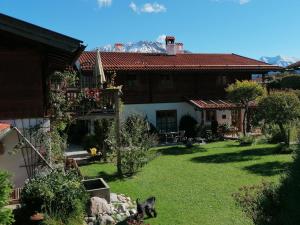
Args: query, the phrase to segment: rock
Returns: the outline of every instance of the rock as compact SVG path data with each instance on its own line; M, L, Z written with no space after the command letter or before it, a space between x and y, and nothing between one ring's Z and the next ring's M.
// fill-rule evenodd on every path
M97 220L96 217L85 217L85 221L88 223L93 222L93 223Z
M101 221L100 225L112 225L116 223L115 221L111 216L107 215L103 215L103 217L102 215L100 219Z
M123 219L123 217L119 214L117 214L116 217L117 221L122 221Z
M105 199L97 197L92 197L91 200L91 206L90 208L91 216L97 216L107 214L112 214L111 206L109 205Z
M130 217L131 215L129 211L126 211L125 213L126 217Z
M117 196L119 200L120 201L124 203L127 202L126 196L122 195L119 195Z
M122 204L121 203L118 207L118 212L121 213L125 213L127 210L128 204L126 203Z
M130 209L129 211L130 215L133 215L137 213L136 209Z
M112 193L111 192L110 197L111 202L118 202L119 200L118 199L118 195L116 193Z

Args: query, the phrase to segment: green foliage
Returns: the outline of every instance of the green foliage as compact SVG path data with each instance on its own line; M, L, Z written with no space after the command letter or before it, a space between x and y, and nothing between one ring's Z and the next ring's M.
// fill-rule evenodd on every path
M243 210L249 218L251 218L256 225L266 225L270 224L270 225L275 223L275 218L279 211L279 199L277 187L272 183L264 182L259 185L248 186L244 186L239 189L239 192L234 194L233 196L237 203L241 206Z
M295 122L300 116L300 101L297 96L293 93L287 92L273 92L268 96L264 97L259 101L258 108L258 117L262 120L267 124L275 124L279 126L280 132L281 137L283 137L285 143L289 144L288 136L287 136L285 127Z
M8 203L10 195L12 191L11 186L11 184L9 180L9 175L5 172L0 170L0 224L3 225L8 225L12 223L13 221L11 210L4 208Z
M82 214L84 208L87 201L87 195L85 190L82 184L80 179L75 172L71 171L65 173L61 171L55 170L48 173L42 174L33 179L26 183L22 191L21 196L21 202L27 209L31 210L32 213L36 211L45 213L52 217L58 216L64 223L75 213Z
M156 136L150 133L148 124L146 120L138 115L134 115L129 117L126 121L121 123L120 126L119 137L117 136L115 123L110 127L108 136L106 142L109 146L113 152L113 156L117 159L117 165L119 160L120 165L123 175L131 175L135 173L148 162L148 150L155 144L156 140Z
M191 115L187 114L188 115L183 115L180 120L179 126L179 130L184 130L185 132L185 136L189 138L193 138L196 137L197 133L197 122Z
M230 85L226 88L226 92L228 93L228 96L233 102L238 103L244 106L248 106L249 102L256 100L259 97L264 95L265 93L265 89L259 84L255 82L246 80L244 81L239 81L237 80L236 82Z
M276 89L300 89L300 76L295 74L284 74L281 76L277 77L270 81L270 82L268 85L269 88Z
M263 86L255 82L246 80L244 81L239 81L237 80L236 82L230 85L226 88L226 91L230 100L236 103L241 105L245 110L244 114L243 127L243 132L245 136L246 134L246 119L248 114L248 110L250 102L254 101L258 98L265 95L266 92Z
M245 146L249 146L255 143L255 137L250 135L245 135L247 136L243 136L239 138L240 145Z

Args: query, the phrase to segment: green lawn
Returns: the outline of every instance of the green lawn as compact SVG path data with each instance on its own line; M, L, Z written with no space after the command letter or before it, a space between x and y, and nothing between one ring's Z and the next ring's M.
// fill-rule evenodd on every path
M144 199L150 196L155 196L157 200L157 205L158 217L145 221L153 225L159 224L162 225L249 225L253 223L246 218L240 208L236 206L231 194L235 192L243 185L250 185L259 183L264 179L270 181L278 182L281 174L292 161L291 155L287 155L273 154L277 146L269 144L256 145L249 147L240 147L237 142L231 141L227 141L198 146L188 149L183 146L167 147L157 148L153 150L157 152L158 156L143 168L141 172L129 179L119 180L114 175L116 171L115 166L111 164L93 164L80 167L83 175L89 177L104 177L108 182L113 192L122 193L132 197L134 199L139 198Z

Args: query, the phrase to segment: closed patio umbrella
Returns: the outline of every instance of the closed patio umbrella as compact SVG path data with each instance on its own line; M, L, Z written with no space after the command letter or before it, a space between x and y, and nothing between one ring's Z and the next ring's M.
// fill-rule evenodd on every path
M105 82L106 82L106 78L104 72L102 63L101 59L100 52L101 51L97 50L97 53L95 66L94 71L96 78L97 81L99 79L100 86L102 87Z

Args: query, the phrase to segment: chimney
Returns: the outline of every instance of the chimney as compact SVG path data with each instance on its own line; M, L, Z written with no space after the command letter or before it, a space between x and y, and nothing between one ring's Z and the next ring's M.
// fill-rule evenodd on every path
M167 55L173 56L171 55L176 55L176 50L175 37L171 36L166 36L165 40L166 42L166 49Z
M122 43L115 43L114 48L115 52L124 52L125 51L124 46Z
M183 43L176 43L176 53L179 54L184 54L184 48Z

